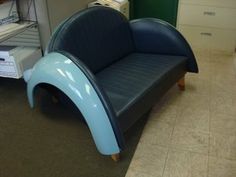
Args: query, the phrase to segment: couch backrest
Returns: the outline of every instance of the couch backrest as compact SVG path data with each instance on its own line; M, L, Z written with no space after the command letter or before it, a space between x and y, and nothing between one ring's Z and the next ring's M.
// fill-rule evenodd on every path
M95 73L101 70L105 67L125 56L134 50L134 47L132 39L128 20L119 12L110 8L102 7L93 7L79 12L68 19L59 27L52 37L47 50L48 52L59 51L65 51L71 54L77 58L83 61L92 72Z

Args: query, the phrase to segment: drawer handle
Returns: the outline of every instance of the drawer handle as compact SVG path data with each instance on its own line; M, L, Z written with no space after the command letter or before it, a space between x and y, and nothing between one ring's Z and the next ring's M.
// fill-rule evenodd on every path
M202 14L210 16L215 16L216 14L217 13L213 12L206 11Z
M202 34L200 35L208 36L212 36L212 33L203 32L199 34Z

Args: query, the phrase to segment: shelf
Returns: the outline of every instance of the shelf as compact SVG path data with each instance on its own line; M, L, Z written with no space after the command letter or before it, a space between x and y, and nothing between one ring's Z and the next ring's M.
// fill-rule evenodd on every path
M39 34L38 30L37 25L35 22L31 22L27 21L28 22L13 23L0 26L0 45L19 46L23 46L40 47L40 43Z

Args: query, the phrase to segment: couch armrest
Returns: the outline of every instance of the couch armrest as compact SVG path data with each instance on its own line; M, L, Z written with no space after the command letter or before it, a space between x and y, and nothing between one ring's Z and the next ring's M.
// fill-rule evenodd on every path
M53 52L48 54L38 61L32 70L32 74L28 81L27 86L27 93L28 97L31 107L35 106L34 105L34 94L36 86L42 83L51 85L57 88L67 95L71 100L77 107L81 112L88 125L98 150L103 154L108 155L115 154L120 152L120 150L124 148L123 135L116 120L116 116L112 107L110 107L109 102L93 76L83 64L83 63L76 59L77 63L73 62L75 59L73 56L63 52Z
M162 54L175 55L179 55L188 57L187 69L188 70L186 71L198 73L198 68L195 57L190 46L183 36L172 26L166 22L163 21L158 19L152 18L146 18L142 19L132 20L130 23L131 30L133 37L134 42L137 52L150 53Z

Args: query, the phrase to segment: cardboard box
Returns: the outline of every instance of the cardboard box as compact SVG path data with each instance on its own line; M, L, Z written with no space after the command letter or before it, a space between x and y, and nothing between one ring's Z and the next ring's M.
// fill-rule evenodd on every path
M7 1L1 4L0 5L0 25L4 24L11 23L19 21L19 15L18 15L16 2L15 0L13 1Z
M24 47L17 50L15 51L13 55L9 56L0 56L0 77L14 78L18 79L22 77L25 70L32 68L37 61L42 57L41 49L33 47Z
M88 4L88 7L98 6L102 5L100 6L105 6L115 9L119 11L125 15L128 20L129 18L129 1L127 0L116 0L118 1L114 0L98 0Z

